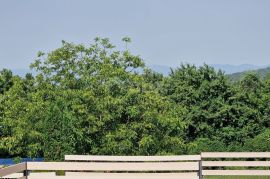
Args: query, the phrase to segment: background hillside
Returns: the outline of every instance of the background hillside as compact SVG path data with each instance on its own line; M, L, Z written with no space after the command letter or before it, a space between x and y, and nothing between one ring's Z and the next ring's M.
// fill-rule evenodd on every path
M239 72L231 74L228 75L231 80L234 81L238 81L242 79L240 78L243 78L246 74L251 73L257 74L261 79L264 79L269 73L270 75L270 67L265 67L267 68L263 68L255 70L249 70L241 72Z

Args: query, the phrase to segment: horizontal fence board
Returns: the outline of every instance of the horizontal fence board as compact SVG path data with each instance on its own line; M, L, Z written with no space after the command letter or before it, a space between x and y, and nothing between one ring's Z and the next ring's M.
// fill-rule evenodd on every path
M201 152L201 157L204 158L270 158L270 152L203 152L202 154Z
M171 173L156 173L148 174L138 173L122 174L110 175L110 173L106 173L109 175L101 175L91 176L81 175L59 176L53 176L49 178L52 179L109 179L107 178L112 179L162 179L166 178L171 179L177 179L181 178L186 179L198 179L200 178L196 175L183 175ZM28 179L49 179L45 177L37 177L29 176Z
M30 170L57 170L78 171L173 171L194 170L199 170L199 162L173 162L159 163L155 162L143 163L119 163L111 162L113 163L103 162L99 162L95 163L91 162L27 162L27 169Z
M201 156L199 155L190 155L172 156L106 156L88 155L65 155L65 160L68 161L121 161L125 162L132 161L136 162L155 161L197 161L201 160Z
M49 178L47 177L31 177L31 176L26 179L94 179L88 176L54 176ZM139 177L141 178L132 177L128 178L129 179L164 179L166 178L162 176L160 177L151 176L147 177ZM179 176L171 176L167 179L181 179L183 178L179 178ZM183 179L199 179L199 177L184 177ZM109 179L106 177L102 178L93 178L96 179ZM120 179L116 177L110 177L112 178L108 178L111 179ZM119 178L122 179L127 179L127 178Z
M19 178L17 179L28 179L24 176Z
M94 179L88 176L54 176L49 178L50 179ZM138 178L134 177L128 178L128 179L162 179L166 178L164 176L158 177L152 176L148 176L150 177L142 177ZM48 177L31 177L31 176L26 179L48 179ZM179 179L179 176L169 176L169 178L167 179ZM186 178L182 178L185 179L199 179L199 177L184 177ZM105 177L103 178L93 178L96 179L107 179L109 178ZM108 179L120 179L118 178L116 177L111 177L111 178ZM120 178L121 179L124 179L124 178ZM125 178L125 179L127 179L127 178Z
M26 170L26 163L19 163L21 164L17 164L10 166L0 169L0 177L6 176L14 173L20 172Z
M2 177L5 178L20 178L24 176L23 173L15 173L8 175Z
M56 176L56 173L54 172L41 172L43 173L37 172L32 172L28 175L30 176L34 176L38 177L43 176L48 176L48 177L52 176Z
M41 177L45 176L49 177L52 176L56 176L56 173L54 172L44 172L40 173L30 173L29 176ZM15 173L8 175L4 176L4 178L19 178L23 177L23 173Z
M269 167L270 165L270 161L203 161L202 164L203 167L207 167L222 166L241 166L245 167L246 165L246 167L250 166L255 167Z
M236 176L266 176L270 175L270 170L203 170L202 173L203 176L210 176L208 175L217 176L227 176L225 175Z
M171 179L177 179L181 178L188 179L198 179L198 174L197 172L187 173L99 173L73 172L66 172L66 176L81 176L85 177L88 176L89 178L102 179L112 178L119 179L152 179L150 178L157 179L162 179L166 178Z

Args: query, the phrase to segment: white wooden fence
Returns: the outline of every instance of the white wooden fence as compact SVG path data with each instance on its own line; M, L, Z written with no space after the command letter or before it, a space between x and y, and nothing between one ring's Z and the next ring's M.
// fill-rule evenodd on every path
M269 168L270 166L270 161L266 159L270 159L270 152L234 152L228 153L224 152L220 152L218 153L201 153L202 161L202 175L206 176L207 175L232 175L230 176L237 175L242 175L251 176L249 175L255 176L253 175L260 176L270 176L270 172ZM245 167L243 170L236 169L240 167L242 168ZM263 167L267 169L256 169L259 168ZM218 168L220 169L208 169L211 168L215 168L213 167ZM226 166L227 168L231 168L229 170L225 170ZM250 159L248 160L242 160L244 159ZM252 169L249 168L252 167Z
M30 162L22 163L0 169L0 177L4 178L39 179L86 179L105 179L109 178L114 179L179 179L200 179L208 175L263 175L270 176L270 152L254 153L248 153L201 153L201 155L162 156L99 156L77 155L69 155L65 156L65 162ZM62 176L56 175L55 171L61 171ZM240 171L239 167L244 167Z

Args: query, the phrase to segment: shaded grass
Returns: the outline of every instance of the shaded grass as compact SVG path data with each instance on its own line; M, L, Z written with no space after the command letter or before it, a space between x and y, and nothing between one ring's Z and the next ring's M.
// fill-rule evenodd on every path
M204 179L270 179L270 176L205 176Z

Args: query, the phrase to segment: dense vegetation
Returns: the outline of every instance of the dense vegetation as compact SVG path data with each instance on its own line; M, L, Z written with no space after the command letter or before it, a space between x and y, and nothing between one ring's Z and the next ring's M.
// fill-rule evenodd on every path
M238 82L232 83L221 71L217 71L206 65L199 67L187 64L180 66L165 77L146 68L141 58L131 54L129 50L119 51L106 39L96 38L94 43L89 46L80 45L64 42L61 47L47 54L39 52L37 59L31 66L37 71L36 75L28 74L24 77L14 76L10 70L3 69L0 74L0 157L44 157L49 160L61 160L64 154L99 154L122 155L146 155L189 154L204 151L266 151L270 149L270 78L261 79L255 74L248 74ZM128 43L129 39L125 37L124 42Z

